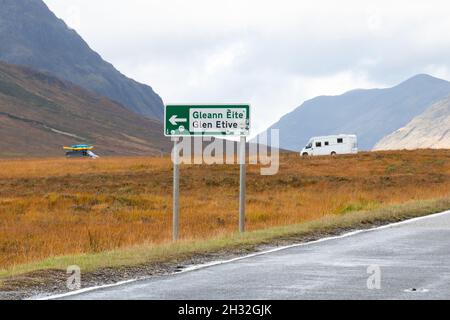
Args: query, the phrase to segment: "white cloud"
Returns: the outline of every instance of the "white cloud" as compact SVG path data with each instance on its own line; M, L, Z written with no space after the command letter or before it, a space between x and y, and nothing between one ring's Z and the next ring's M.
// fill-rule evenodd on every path
M91 47L128 76L150 85L168 102L251 102L253 107L254 133L262 130L307 99L324 94L337 94L356 88L380 87L393 85L415 74L425 72L448 79L450 67L450 39L446 34L450 28L450 2L442 0L427 1L405 0L388 1L330 0L300 1L296 0L265 1L261 0L126 0L44 0L51 9L84 37Z

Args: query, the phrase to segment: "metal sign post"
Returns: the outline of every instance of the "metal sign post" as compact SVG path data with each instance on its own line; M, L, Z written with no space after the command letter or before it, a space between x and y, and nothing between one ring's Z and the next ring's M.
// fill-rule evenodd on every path
M179 232L179 162L179 158L177 142L174 142L174 146L173 153L174 151L173 162L173 217L173 241L177 241Z
M241 135L240 144L240 181L239 204L239 230L241 233L245 232L245 202L246 180L246 137Z
M246 183L245 179L246 175L246 136L249 135L250 125L250 105L165 105L165 111L164 132L165 136L173 137L188 136L240 136L240 153L239 157L240 171L239 210L239 232L245 232L245 195ZM177 142L175 142L173 152L173 218L173 240L177 241L179 237L179 152Z

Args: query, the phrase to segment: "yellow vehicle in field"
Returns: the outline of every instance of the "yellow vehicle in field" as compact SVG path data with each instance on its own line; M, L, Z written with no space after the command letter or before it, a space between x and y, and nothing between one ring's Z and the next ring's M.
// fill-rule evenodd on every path
M63 147L63 148L66 152L66 157L87 157L92 158L94 159L99 157L91 151L94 147L90 145L82 144L78 145L73 145L70 147Z

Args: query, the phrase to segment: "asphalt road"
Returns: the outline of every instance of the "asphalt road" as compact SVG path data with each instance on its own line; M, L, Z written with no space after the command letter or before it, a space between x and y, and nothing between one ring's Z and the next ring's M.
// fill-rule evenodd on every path
M69 299L240 299L450 299L450 212L439 215L349 236L285 249L278 251L182 273L145 280L65 297ZM371 276L369 283L373 289L368 289L368 280ZM376 289L378 278L380 289ZM413 287L417 291L407 291Z

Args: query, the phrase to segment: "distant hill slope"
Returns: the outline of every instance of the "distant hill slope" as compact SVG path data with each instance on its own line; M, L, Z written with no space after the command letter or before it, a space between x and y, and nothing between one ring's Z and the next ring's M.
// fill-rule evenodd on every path
M18 157L25 156L40 156L63 155L62 146L77 143L93 143L99 155L144 155L159 154L162 148L167 153L170 149L169 141L163 136L162 124L156 120L146 118L128 110L121 105L102 96L90 92L66 81L59 80L55 77L35 71L26 67L21 67L0 63L0 156Z
M450 98L446 98L437 102L428 108L420 115L414 118L410 123L385 137L375 146L375 150L415 149L422 148L450 148Z
M161 120L163 116L163 103L160 97L148 86L128 78L115 69L112 65L106 62L86 44L84 40L73 30L67 27L65 23L54 15L41 0L0 0L0 60L10 63L29 66L34 69L49 72L62 79L68 80L85 88L119 102L132 111Z
M290 113L284 116L270 128L276 128L280 130L280 144L281 148L292 150L300 150L312 136L317 136L342 133L357 134L359 147L364 150L371 150L377 142L388 134L407 124L411 119L420 114L432 103L450 95L450 83L427 75L418 75L394 87L383 89L357 90L351 91L339 96L321 96L308 101Z

